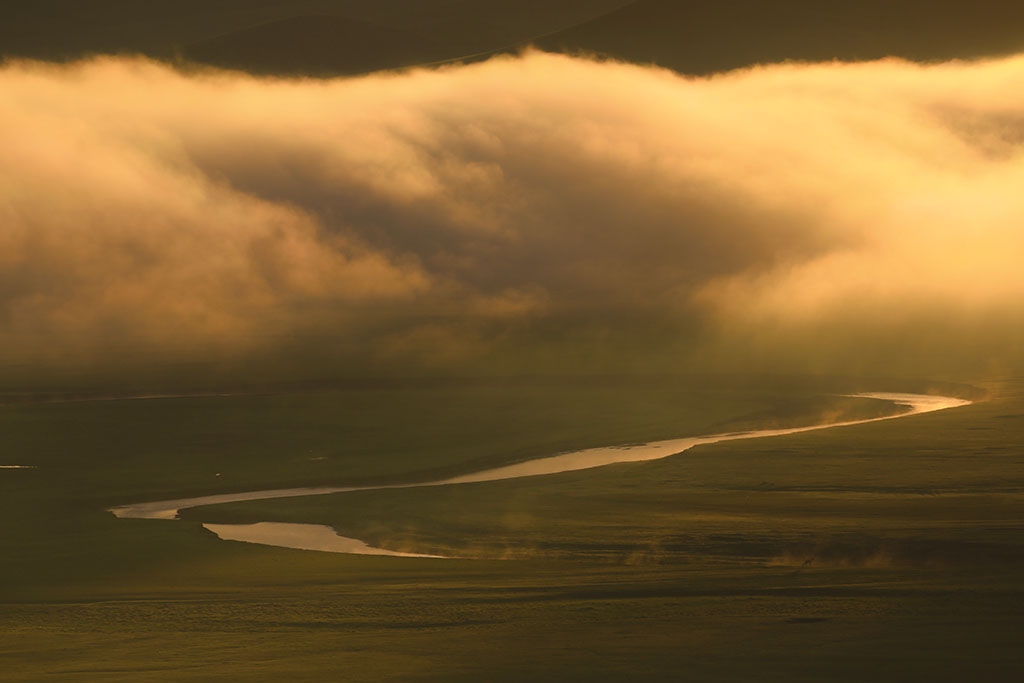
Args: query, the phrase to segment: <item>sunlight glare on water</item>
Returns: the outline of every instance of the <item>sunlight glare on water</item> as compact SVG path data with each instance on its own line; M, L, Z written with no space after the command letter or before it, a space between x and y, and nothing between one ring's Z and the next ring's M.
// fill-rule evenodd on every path
M429 487L493 481L547 475L595 468L618 463L650 461L671 456L700 445L733 440L786 435L829 428L849 426L894 419L967 405L972 401L957 398L932 395L878 392L854 394L848 396L888 401L911 409L905 412L880 417L783 429L771 429L682 438L629 446L600 447L566 453L445 479L425 482L367 487L322 487L267 490L142 503L117 507L109 510L119 518L176 519L180 510L208 505L246 501L332 494L358 491ZM397 552L370 546L359 540L340 536L329 526L262 522L243 525L208 524L202 525L222 539L304 550L353 554L436 558L441 556Z

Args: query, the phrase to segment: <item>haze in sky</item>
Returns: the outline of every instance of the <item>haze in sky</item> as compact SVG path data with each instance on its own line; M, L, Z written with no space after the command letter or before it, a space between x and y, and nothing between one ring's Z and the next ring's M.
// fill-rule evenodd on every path
M0 72L0 347L7 368L54 369L188 359L286 359L299 366L456 372L673 369L701 367L879 370L991 369L1019 366L1024 279L1019 274L1024 212L1024 57L924 65L898 61L769 65L699 79L652 67L528 52L478 64L324 81L259 78L235 72L180 70L139 58L102 58L66 65L10 60Z

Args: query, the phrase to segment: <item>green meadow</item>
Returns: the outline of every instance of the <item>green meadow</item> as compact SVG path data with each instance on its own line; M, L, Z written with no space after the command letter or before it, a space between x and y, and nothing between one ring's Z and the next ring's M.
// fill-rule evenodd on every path
M377 382L221 396L104 400L10 397L0 412L6 445L3 464L34 464L38 470L1 470L4 560L0 581L0 680L476 680L672 678L683 680L964 680L1020 672L1019 636L1024 625L1024 494L1024 393L1017 383L981 384L985 399L965 408L858 426L706 446L662 460L543 477L435 488L375 491L189 509L185 521L116 520L105 507L142 500L287 486L424 480L578 448L881 414L886 405L832 395L857 390L925 390L924 383L786 380L732 381L690 377ZM219 541L199 521L279 521L319 523L383 547L456 556L449 560L346 556ZM931 388L977 399L983 393L961 384Z

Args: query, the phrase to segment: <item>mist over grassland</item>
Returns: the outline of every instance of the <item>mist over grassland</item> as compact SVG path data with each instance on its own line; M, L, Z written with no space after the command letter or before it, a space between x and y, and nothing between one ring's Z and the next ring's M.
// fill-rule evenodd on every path
M174 680L397 679L480 680L691 678L698 680L1018 680L1020 667L1024 401L1020 372L1024 57L923 66L901 61L775 65L695 79L648 67L530 52L471 65L336 79L277 79L116 56L62 65L13 60L0 65L0 429L5 449L0 469L0 654L7 676ZM146 501L304 486L383 485L436 480L587 448L880 417L901 407L847 394L908 390L977 400L954 410L785 436L724 442L665 458L542 477L193 508L177 522L115 518L109 507ZM451 560L357 557L220 541L201 522L321 523L384 548L446 554ZM265 14L285 7L275 0L185 0L171 4L78 3L62 27L107 5L122 36L131 14L226 21L234 8ZM375 6L428 9L441 3L383 0ZM304 0L291 6L362 5L363 0ZM777 33L746 17L770 43Z
M1024 280L1019 274L1024 210L1024 57L928 65L896 61L763 66L707 78L688 78L653 68L531 52L472 65L321 81L258 78L233 72L182 71L138 58L103 58L64 66L11 60L0 71L0 361L5 376L57 376L82 369L186 367L199 361L290 376L317 373L645 372L701 369L889 373L961 377L1019 370Z

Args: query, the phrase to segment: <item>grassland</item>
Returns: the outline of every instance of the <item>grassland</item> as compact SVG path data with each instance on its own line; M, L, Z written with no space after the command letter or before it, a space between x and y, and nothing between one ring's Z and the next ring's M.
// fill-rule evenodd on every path
M990 400L953 411L766 440L717 444L664 460L527 480L250 503L193 510L188 521L114 520L104 506L152 498L271 486L417 479L574 448L819 418L822 412L870 410L866 405L821 399L815 384L617 379L579 381L392 383L259 395L133 401L11 402L0 411L8 460L40 468L2 473L5 563L0 571L0 680L380 680L569 680L667 678L686 680L977 680L1022 673L1018 644L1024 620L1024 455L1024 393L1019 383L990 384ZM397 548L438 551L475 559L429 560L338 556L221 542L199 527L197 520L271 519L334 524L343 533ZM918 389L922 386L839 386L835 389Z

